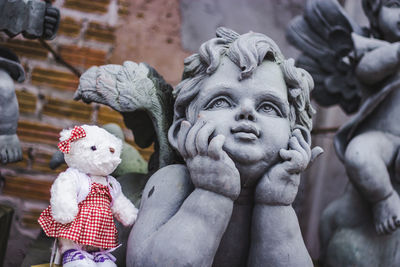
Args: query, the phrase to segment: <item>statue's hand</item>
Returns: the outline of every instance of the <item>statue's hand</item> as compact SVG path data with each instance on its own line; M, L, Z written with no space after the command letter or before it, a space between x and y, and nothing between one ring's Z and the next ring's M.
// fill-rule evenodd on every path
M49 4L46 5L46 6L44 22L43 29L43 38L49 40L55 39L54 38L58 29L60 18L60 13L58 9L54 7L53 7Z
M193 183L195 187L200 188L221 194L234 200L237 198L240 192L240 175L232 160L222 148L225 140L225 136L218 135L209 140L215 128L211 123L206 123L200 119L192 126L187 120L182 122L180 131L178 135L178 150L186 162Z
M289 141L289 146L288 150L282 148L279 153L283 161L278 163L270 168L268 172L264 175L256 187L255 195L255 199L257 203L277 205L275 204L284 205L290 205L294 200L297 194L298 188L300 181L300 173L305 170L311 160L322 152L321 148L317 147L311 150L310 146L305 140L299 129L293 131L292 136Z
M0 135L0 162L4 164L18 161L22 160L22 152L19 140L17 135L15 134L11 134L13 135Z

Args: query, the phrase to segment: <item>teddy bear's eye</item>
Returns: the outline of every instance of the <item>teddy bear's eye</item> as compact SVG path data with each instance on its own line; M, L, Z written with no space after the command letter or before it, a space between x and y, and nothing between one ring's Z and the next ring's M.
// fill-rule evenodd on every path
M91 150L95 151L96 150L97 150L96 146L91 146Z

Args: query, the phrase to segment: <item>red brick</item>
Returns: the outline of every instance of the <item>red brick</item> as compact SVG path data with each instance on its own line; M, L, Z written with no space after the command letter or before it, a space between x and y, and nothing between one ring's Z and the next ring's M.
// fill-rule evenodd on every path
M11 169L18 170L25 172L28 171L32 174L38 174L42 173L53 174L57 174L65 170L68 167L64 164L55 170L52 170L49 166L51 158L53 153L41 150L37 148L33 145L33 147L23 147L23 157L22 161L17 162L8 164L7 167Z
M109 26L94 22L89 23L89 26L85 34L85 39L90 40L95 40L101 42L110 43L114 43L115 39L115 28Z
M41 228L37 221L42 211L43 210L39 210L35 209L33 210L31 210L23 212L22 218L22 222L23 226L27 228L36 229Z
M70 17L65 17L67 18L62 19L60 23L59 29L57 33L59 35L63 35L71 37L78 37L80 33L82 26L82 21L77 21Z
M50 188L53 182L51 181L47 181L35 179L31 177L22 174L15 176L5 175L5 182L3 190L3 194L6 195L16 196L25 199L31 199L44 201L48 201L50 198Z
M103 125L109 123L115 123L119 125L120 127L125 128L126 128L124 123L122 115L118 112L106 106L102 106L104 105L100 106L98 114L98 124Z
M17 90L16 93L19 105L19 110L21 114L23 113L30 114L34 114L36 109L36 102L37 100L36 95L33 94L29 92L22 90Z
M65 100L53 98L48 98L43 108L43 114L56 117L65 118L82 122L86 123L90 122L92 113L92 106L84 103L71 100Z
M88 1L74 0L66 0L64 4L64 7L77 10L84 12L91 13L107 13L110 0L92 0Z
M46 86L52 88L61 90L74 91L77 89L79 83L79 79L73 74L69 72L59 71L48 69L40 68L38 67L33 70L32 75L32 84L40 86Z
M20 120L18 123L17 133L20 139L25 142L38 143L50 145L56 148L59 140L59 134L62 129L51 125L36 122Z
M6 43L2 44L5 46L11 49L20 57L24 57L36 59L46 59L48 55L48 51L37 41L24 40L14 39L8 39Z
M81 47L72 45L64 45L59 48L59 51L64 60L74 66L78 66L88 68L92 66L104 65L106 62L106 52L102 50L98 50L85 47Z
M118 0L118 15L123 16L125 16L129 14L130 12L129 13L130 2L127 0Z

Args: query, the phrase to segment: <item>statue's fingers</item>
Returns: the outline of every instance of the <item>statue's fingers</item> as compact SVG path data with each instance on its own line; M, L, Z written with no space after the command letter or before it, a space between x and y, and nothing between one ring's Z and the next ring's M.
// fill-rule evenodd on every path
M17 160L22 160L23 158L23 154L22 149L20 146L17 150Z
M389 220L387 220L383 223L384 227L383 225L384 230L384 234L389 234L391 233L390 229Z
M45 23L44 26L46 30L50 30L53 31L54 29L54 25L50 23Z
M45 36L52 36L53 34L52 30L48 29L46 29L45 32Z
M47 7L45 13L46 15L58 18L59 14L58 10L57 9L52 7Z
M396 226L399 227L400 225L400 220L397 216L393 216L393 220L394 220Z
M279 154L282 159L286 161L292 160L290 159L293 157L293 153L289 150L284 149L280 149Z
M18 149L14 148L13 149L9 149L8 152L8 162L13 162L17 161L17 152L16 150Z
M321 148L322 147L317 146L315 147L311 150L311 162L312 162L320 155L325 151Z
M177 138L177 143L178 149L180 153L183 158L187 158L188 156L185 146L187 135L191 127L191 126L190 122L184 120L184 121L181 122L180 130L179 130Z
M7 153L6 149L2 149L0 152L0 156L1 162L5 164L6 163L8 162Z
M215 130L215 126L214 125L210 123L206 123L199 131L197 135L195 143L196 145L197 150L200 156L201 155L207 155L208 147L208 145L210 137L214 131Z
M307 158L311 158L311 150L310 146L305 140L300 130L299 129L295 129L293 132L293 134L297 139L298 142L305 152L306 152Z
M46 23L48 23L52 25L53 28L54 26L57 22L58 21L57 18L56 18L53 16L46 15L44 19L46 25Z
M199 118L197 121L189 131L187 135L185 146L186 150L189 155L189 157L193 157L197 155L198 154L195 141L199 131L204 125L205 123L205 121Z
M225 153L222 148L225 141L225 136L221 135L217 135L211 140L209 145L208 148L208 155L212 158L216 160L218 160L222 157L223 153Z
M294 150L300 153L304 159L308 159L310 158L307 153L302 147L300 144L298 138L294 136L292 136L289 141L289 147Z
M388 226L388 230L389 228L390 232L394 232L396 229L397 228L395 224L395 220L393 218L389 218L387 224Z
M375 229L378 235L381 235L382 233L381 224L376 224L375 227Z

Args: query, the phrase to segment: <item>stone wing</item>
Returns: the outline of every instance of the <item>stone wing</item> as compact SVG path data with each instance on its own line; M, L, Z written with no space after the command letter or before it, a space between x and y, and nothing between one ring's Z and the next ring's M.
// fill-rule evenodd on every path
M293 19L288 26L287 37L290 42L302 52L296 63L299 67L303 68L311 74L315 83L315 88L312 92L312 97L322 106L340 105L343 110L347 113L352 113L357 111L361 102L361 92L354 74L356 63L353 56L354 50L354 44L351 35L354 32L364 36L363 29L350 18L336 0L308 0L304 14Z
M172 122L173 116L173 99L172 92L173 88L157 73L155 69L144 63L137 63L129 61L125 61L123 65L106 65L98 67L92 67L85 72L81 77L79 86L74 96L75 100L82 100L87 103L95 102L109 106L123 115L124 121L127 127L132 130L135 138L135 142L142 148L148 147L154 142L155 146L156 164L157 169L167 165L174 161L174 152L168 141L168 130Z

